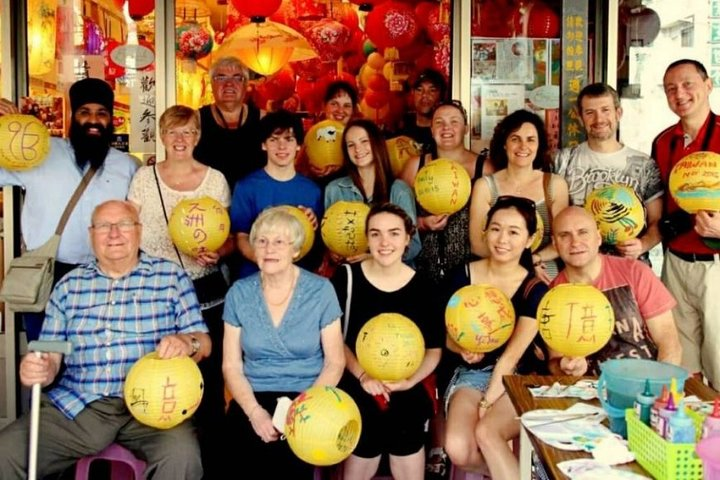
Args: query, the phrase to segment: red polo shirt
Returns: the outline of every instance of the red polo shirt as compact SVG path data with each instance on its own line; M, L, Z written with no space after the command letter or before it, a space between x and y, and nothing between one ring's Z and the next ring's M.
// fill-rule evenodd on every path
M670 173L674 165L687 155L699 151L709 151L720 153L720 118L711 112L694 140L685 147L684 132L680 122L666 129L655 138L652 145L652 156L658 164L664 184L667 186ZM710 248L704 244L701 237L693 229L680 235L669 242L669 246L672 250L684 253L705 254L711 254L720 252ZM671 195L667 193L664 197L664 211L671 214L680 208Z

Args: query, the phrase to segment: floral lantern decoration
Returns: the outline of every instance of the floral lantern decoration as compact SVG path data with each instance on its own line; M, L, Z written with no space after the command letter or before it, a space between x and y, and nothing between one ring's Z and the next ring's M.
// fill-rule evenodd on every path
M190 60L198 60L210 54L214 43L212 36L208 30L197 22L193 21L188 21L179 25L176 30L176 50L177 54L181 59Z
M371 11L367 16L365 26L365 31L369 39L379 48L393 47L400 48L404 47L412 43L418 33L418 26L414 10L406 4L393 1L389 1L378 6Z
M85 54L92 55L99 55L105 47L105 41L103 32L99 25L89 17L83 17L83 50Z
M338 60L351 39L352 34L349 28L338 21L326 18L315 23L305 31L305 35L320 56L321 60L329 62L334 62Z

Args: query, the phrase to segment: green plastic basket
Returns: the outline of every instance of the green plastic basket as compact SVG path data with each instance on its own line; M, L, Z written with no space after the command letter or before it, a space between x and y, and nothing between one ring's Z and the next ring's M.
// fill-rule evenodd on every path
M626 416L629 448L635 454L637 462L651 474L656 480L702 480L703 476L702 462L695 453L695 443L689 444L679 444L667 442L648 426L641 422L633 409L626 409Z

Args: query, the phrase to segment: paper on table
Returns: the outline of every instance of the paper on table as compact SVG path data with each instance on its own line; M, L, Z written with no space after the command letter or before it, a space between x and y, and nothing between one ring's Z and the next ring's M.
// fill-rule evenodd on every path
M597 380L583 379L572 385L564 385L556 382L552 385L548 386L529 387L529 390L534 397L576 397L585 400L589 400L597 397Z
M603 438L614 435L609 429L600 423L607 415L602 408L582 403L578 403L565 410L542 409L529 411L522 415L521 421L524 426L540 440L552 446L563 450L578 451L584 450L589 452L593 450L599 441ZM573 416L582 414L587 416L579 418Z
M615 469L596 460L592 459L576 459L561 462L557 465L562 473L572 480L650 480L646 477L632 472Z

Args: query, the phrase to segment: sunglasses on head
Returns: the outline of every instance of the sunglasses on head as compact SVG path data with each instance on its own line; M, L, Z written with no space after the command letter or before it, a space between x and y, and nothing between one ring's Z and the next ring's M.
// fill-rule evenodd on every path
M444 101L439 104L438 103L438 108L442 106L452 106L456 108L461 112L463 117L466 124L468 123L468 117L467 112L463 105L462 105L461 101L453 99L454 100L450 100Z
M510 206L520 208L526 208L532 210L536 210L536 206L534 201L527 198L509 195L503 195L498 197L494 205L498 208Z

